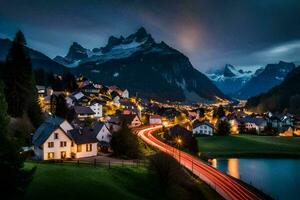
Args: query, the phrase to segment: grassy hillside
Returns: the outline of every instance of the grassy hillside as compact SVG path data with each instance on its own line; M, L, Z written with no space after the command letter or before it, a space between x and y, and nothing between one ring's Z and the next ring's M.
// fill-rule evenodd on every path
M50 200L63 198L64 199L145 199L162 199L165 197L160 190L159 184L157 178L153 175L148 173L147 169L139 167L115 167L110 169L103 167L81 166L79 167L72 165L44 164L26 163L26 167L30 167L37 166L37 170L34 176L34 178L27 191L25 198L29 200L39 199Z
M202 154L203 157L300 157L300 137L283 137L261 136L239 135L237 136L222 136L202 137L198 138L198 142L199 150Z

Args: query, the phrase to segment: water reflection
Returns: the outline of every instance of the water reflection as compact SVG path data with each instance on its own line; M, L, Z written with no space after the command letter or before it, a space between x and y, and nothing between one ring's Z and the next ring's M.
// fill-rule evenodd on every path
M222 162L223 167L226 167L227 168L226 173L238 179L240 178L239 167L239 159L234 158L230 158L232 159L222 160L223 164ZM218 161L217 159L213 159L211 163L214 168L220 168L220 166L218 166Z
M211 165L216 168L234 177L242 180L247 183L252 185L261 190L275 199L286 200L299 200L298 194L300 182L300 159L240 159L232 158L230 159L214 159L211 161Z

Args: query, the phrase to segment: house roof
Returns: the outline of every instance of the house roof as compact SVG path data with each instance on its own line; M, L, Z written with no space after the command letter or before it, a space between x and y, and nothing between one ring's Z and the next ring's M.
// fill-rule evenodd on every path
M207 121L203 121L195 120L192 125L193 127L193 129L198 127L202 125L204 125L208 126L212 128L214 128L214 126L210 123Z
M73 140L76 144L97 143L96 142L98 141L96 137L97 136L97 132L93 130L95 129L90 128L86 128L82 129L73 129L68 131L68 135L70 135Z
M176 125L172 127L169 129L169 134L172 135L183 135L192 134L192 132L179 125Z
M244 117L246 118L242 118L241 121L247 123L253 123L258 126L263 125L261 124L266 123L266 120L264 118L250 117Z
M93 110L91 108L84 106L75 106L74 109L76 114L86 114L90 115L95 114Z
M60 126L65 120L62 118L56 116L52 116L47 119L35 132L32 139L33 144L39 146L44 143L47 139L52 133L54 131L59 128L60 128Z

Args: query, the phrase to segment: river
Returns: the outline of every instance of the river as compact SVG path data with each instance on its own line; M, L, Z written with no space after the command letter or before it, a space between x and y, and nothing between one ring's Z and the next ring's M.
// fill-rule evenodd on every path
M300 159L259 159L232 158L228 159L213 159L212 166L230 175L256 187L272 197L272 198L282 200L296 200L300 199L299 193L300 191Z

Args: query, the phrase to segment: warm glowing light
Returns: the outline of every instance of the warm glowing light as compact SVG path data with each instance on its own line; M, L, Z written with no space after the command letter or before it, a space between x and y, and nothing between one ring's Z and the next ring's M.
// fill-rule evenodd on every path
M229 159L228 162L228 173L232 176L239 179L240 178L239 169L239 160L234 158L235 159Z

